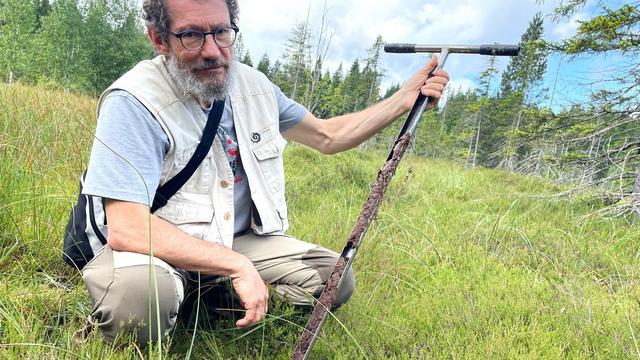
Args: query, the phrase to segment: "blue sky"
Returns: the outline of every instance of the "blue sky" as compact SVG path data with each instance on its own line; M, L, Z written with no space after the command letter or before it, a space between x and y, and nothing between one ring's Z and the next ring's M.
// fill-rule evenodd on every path
M401 42L438 44L447 43L451 44L518 43L534 14L539 11L546 15L557 5L556 1L548 0L541 3L533 0L459 0L455 1L435 0L430 1L418 0L326 0L328 27L333 34L325 67L334 70L341 61L346 69L356 58L366 57L366 51L380 34L388 42ZM325 0L280 0L276 2L260 0L240 0L240 25L245 45L256 64L265 52L272 59L279 57L295 23L304 20L309 10L313 33L318 32ZM581 59L570 61L555 56L549 59L545 85L552 88L556 77L556 70L560 64L553 107L567 105L574 101L584 100L584 95L590 87L590 81L602 75L602 71L613 58ZM486 57L467 55L456 55L449 58L446 68L452 79L450 87L475 88L478 74L486 67ZM383 86L402 82L426 60L424 55L400 55L384 54L381 59L382 67L387 71ZM597 1L590 0L586 7L569 18L557 23L548 18L545 22L545 39L550 40L559 40L575 34L579 20L591 18L597 9ZM608 4L614 8L620 5L621 0L608 0ZM503 58L498 60L499 67L504 69L509 59Z

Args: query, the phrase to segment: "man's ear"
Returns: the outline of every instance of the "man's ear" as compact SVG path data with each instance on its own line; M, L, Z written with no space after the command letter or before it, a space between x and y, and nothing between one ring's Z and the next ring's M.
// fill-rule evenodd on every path
M156 32L152 26L147 26L147 34L150 41L152 45L160 55L167 55L169 52L168 45L164 41L160 33Z

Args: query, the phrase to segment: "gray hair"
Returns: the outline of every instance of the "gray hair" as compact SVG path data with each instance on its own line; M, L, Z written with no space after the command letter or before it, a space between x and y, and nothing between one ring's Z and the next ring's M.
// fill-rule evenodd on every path
M155 32L159 33L165 43L168 39L170 24L170 19L166 3L167 0L144 0L143 7L143 16L148 26L151 26ZM232 26L233 25L237 25L239 10L239 8L237 0L226 0L227 5Z

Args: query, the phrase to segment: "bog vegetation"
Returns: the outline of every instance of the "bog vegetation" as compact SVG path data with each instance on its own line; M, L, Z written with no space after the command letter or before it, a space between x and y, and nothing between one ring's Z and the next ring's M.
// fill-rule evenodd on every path
M349 304L327 321L313 354L330 358L511 358L515 357L578 358L591 357L605 359L639 356L637 334L640 323L638 266L640 230L625 221L593 213L604 204L586 193L570 200L555 196L566 187L529 177L488 169L465 170L462 164L410 156L404 161L389 190L387 198L354 264L359 288ZM0 128L0 185L0 358L96 358L139 359L139 350L128 344L119 348L103 344L96 330L85 339L79 333L92 306L78 273L62 263L61 246L63 228L77 192L77 176L84 167L92 139L95 98L15 84L0 86ZM384 152L357 150L327 158L300 146L289 146L286 154L288 199L291 206L291 235L310 240L340 251L368 194L368 187L386 156ZM160 354L154 348L150 357L180 359L190 352L193 358L288 358L308 313L275 302L266 321L249 331L234 330L233 313L211 325L202 320L198 328L178 328Z
M451 90L445 107L425 115L409 158L404 160L354 265L359 288L349 304L328 321L314 350L315 357L340 358L608 358L639 357L640 295L638 269L640 229L634 223L640 207L640 68L638 64L640 3L633 0L582 23L575 37L559 43L544 42L544 17L536 14L522 37L524 52L499 75L492 60L480 77L482 87L474 91ZM0 122L0 358L186 358L286 358L306 321L306 312L276 302L267 320L247 332L233 329L233 314L212 324L200 323L196 329L179 327L161 349L137 349L131 345L114 346L102 343L95 331L84 337L79 335L92 306L78 273L63 265L61 251L62 230L77 191L77 178L86 165L95 123L96 94L140 59L153 56L141 30L134 2L128 0L1 0L0 9ZM340 251L397 130L390 127L357 150L326 158L295 144L287 148L286 159L292 234ZM286 52L274 63L264 55L256 66L291 96L319 115L331 116L363 108L381 98L380 82L383 72L378 61L382 38L376 40L367 56L329 74L322 66L331 40L326 31L313 32L308 20L293 28ZM560 110L553 107L554 89L544 89L541 81L549 52L562 52L566 58L614 52L622 65L609 75L611 86L594 94L587 103ZM558 21L578 10L585 1L576 0L559 7L554 15ZM240 40L235 52L244 63L254 64Z

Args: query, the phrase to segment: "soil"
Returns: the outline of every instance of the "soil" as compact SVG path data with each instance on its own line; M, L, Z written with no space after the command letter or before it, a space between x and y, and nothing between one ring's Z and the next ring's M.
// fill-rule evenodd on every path
M378 173L377 179L364 206L348 240L348 245L354 248L358 247L369 225L376 215L379 207L383 200L384 195L397 168L410 142L410 137L408 133L399 138L393 149L393 153L392 158L385 163L383 167Z

